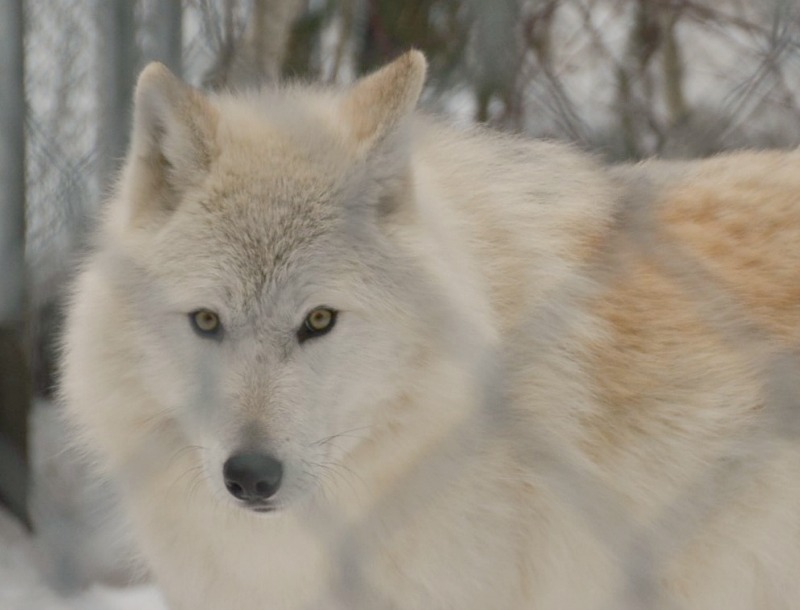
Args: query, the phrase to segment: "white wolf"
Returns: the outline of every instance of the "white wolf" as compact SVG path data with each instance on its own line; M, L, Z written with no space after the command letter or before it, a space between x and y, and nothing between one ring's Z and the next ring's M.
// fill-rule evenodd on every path
M346 90L293 86L251 95L203 95L155 63L144 71L137 86L132 146L123 176L77 283L66 332L61 392L69 413L103 470L118 481L141 551L172 607L178 610L353 609L563 610L668 608L774 610L800 608L800 461L797 350L800 338L800 153L747 153L698 162L606 169L563 144L534 143L476 129L462 134L415 112L427 64L414 50Z

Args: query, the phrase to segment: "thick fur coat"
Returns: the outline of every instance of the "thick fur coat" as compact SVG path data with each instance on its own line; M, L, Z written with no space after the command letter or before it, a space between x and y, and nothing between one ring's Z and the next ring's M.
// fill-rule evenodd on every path
M702 161L609 168L563 144L533 142L477 129L461 133L415 112L425 73L425 59L413 50L345 91L297 86L248 95L201 95L155 63L144 71L137 86L132 144L126 167L75 286L65 336L61 392L70 420L102 471L117 481L142 555L174 610L529 610L631 609L788 610L800 607L800 405L798 387L800 336L800 153L743 152ZM276 457L283 475L266 515L250 510L226 485L222 465L242 448ZM309 314L321 307L336 314L335 326L304 341ZM215 334L196 327L198 310Z

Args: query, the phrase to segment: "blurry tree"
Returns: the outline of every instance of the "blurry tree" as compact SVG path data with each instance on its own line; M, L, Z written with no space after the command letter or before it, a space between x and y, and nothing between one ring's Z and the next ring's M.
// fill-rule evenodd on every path
M293 26L306 4L305 0L253 0L252 7L242 34L238 36L234 24L234 3L225 4L224 12L223 39L217 59L208 72L203 83L213 89L250 87L277 80L286 59L289 40Z
M0 279L0 500L26 522L27 426L30 381L26 360L26 301L24 253L25 231L25 206L24 129L26 109L24 88L23 5L22 0L6 0L0 4L0 186L0 260L3 264Z
M98 131L99 138L96 149L98 162L96 170L100 188L107 189L127 150L131 103L138 64L136 36L135 3L128 0L100 0L94 5L101 48L97 98L100 102L99 118L101 125Z
M142 59L141 64L145 65L151 61L161 61L176 74L182 74L183 34L182 22L183 16L183 7L181 1L171 0L151 0L150 10L146 12L141 25L141 32L143 36L142 46Z

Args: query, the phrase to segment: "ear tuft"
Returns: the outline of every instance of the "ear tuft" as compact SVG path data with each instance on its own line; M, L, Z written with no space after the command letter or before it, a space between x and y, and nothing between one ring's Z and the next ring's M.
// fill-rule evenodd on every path
M187 87L163 64L155 61L149 63L142 71L137 81L136 88L136 105L146 103L149 96L161 91L176 90Z
M182 194L190 185L198 183L208 171L213 157L217 114L216 110L202 93L186 84L161 63L153 62L144 69L138 80L135 93L133 134L128 164L128 182L132 190L132 218L159 211L169 211L178 205Z
M151 62L144 68L137 81L134 98L135 116L134 127L136 136L144 135L149 136L155 135L163 129L163 122L167 117L172 107L180 107L183 98L189 95L187 86L174 75L165 65L158 62Z
M359 80L345 98L343 107L346 116L352 126L353 134L357 142L368 146L380 140L393 131L400 122L413 111L418 101L424 84L427 67L426 59L420 51L411 50L381 69Z

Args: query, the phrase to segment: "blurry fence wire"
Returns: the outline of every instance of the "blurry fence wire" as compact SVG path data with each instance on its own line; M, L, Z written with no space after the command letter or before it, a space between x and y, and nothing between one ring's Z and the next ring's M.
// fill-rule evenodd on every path
M34 343L31 352L37 392L47 396L52 384L53 337L57 327L62 289L124 151L129 127L130 97L135 76L147 60L160 59L194 85L210 87L247 86L283 75L343 83L412 45L426 52L432 69L425 103L462 121L482 120L500 128L573 141L610 159L632 159L658 154L671 157L704 156L724 149L748 146L794 146L800 142L800 7L795 0L662 0L492 0L184 0L71 0L67 2L25 1L25 83L28 107L24 150L27 208L26 257ZM550 478L572 477L597 502L584 502L588 521L614 512L613 504L586 472L559 463ZM642 550L622 529L608 528L618 548ZM796 406L797 395L784 392L776 403L777 413L785 402ZM636 583L634 598L648 588L649 571ZM784 370L767 364L776 355L762 349L764 371ZM538 450L546 453L547 438Z

